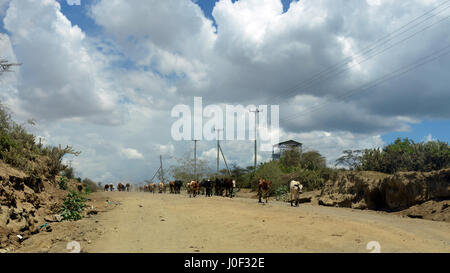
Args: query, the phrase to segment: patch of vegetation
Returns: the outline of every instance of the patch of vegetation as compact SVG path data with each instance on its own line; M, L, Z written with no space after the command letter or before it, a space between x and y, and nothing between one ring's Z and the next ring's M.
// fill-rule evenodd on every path
M60 188L60 189L65 190L67 190L68 187L67 182L68 181L66 177L61 177L59 182L58 183L58 184Z
M274 194L276 198L277 202L278 201L286 199L288 192L289 194L289 189L287 185L282 185L275 189Z
M86 199L83 194L78 193L74 191L71 191L66 197L62 206L61 210L61 214L63 218L64 221L76 221L81 219L82 217L82 213L86 205L85 203Z
M271 181L271 185L270 194L276 196L278 200L285 199L288 189L288 185L291 180L296 180L301 182L304 186L306 190L314 190L322 188L325 182L332 177L336 175L337 171L326 166L326 160L318 151L310 151L303 153L295 149L284 152L280 160L263 163L258 166L255 173L253 173L253 168L248 167L245 172L240 168L240 176L234 176L237 180L238 187L247 188L251 188L257 191L257 183L259 178L267 179Z
M85 194L89 194L93 192L97 192L99 188L98 183L95 182L88 178L85 178L82 182L84 189Z
M62 175L66 177L68 179L73 179L75 178L74 173L74 169L71 167L67 167L62 171Z
M343 165L355 170L373 171L391 174L400 171L418 171L427 172L450 167L450 148L447 142L433 141L416 143L408 138L402 139L398 138L392 143L381 149L367 149L363 151L359 150L353 151L344 151L344 154L337 160L337 164Z
M53 180L59 173L68 168L62 162L63 157L69 153L76 156L81 153L74 151L72 147L68 146L64 148L48 146L44 147L41 143L37 143L34 135L27 132L25 128L25 124L18 124L12 119L9 109L0 103L0 159L6 163L25 172L29 175L35 177L46 176ZM32 120L28 120L27 124L32 126L36 123Z

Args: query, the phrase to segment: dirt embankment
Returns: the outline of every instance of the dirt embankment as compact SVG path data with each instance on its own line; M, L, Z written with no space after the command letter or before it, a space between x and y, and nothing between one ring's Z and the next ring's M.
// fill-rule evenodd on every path
M393 175L388 175L371 172L350 172L339 174L337 178L327 181L318 199L319 205L330 206L345 207L359 209L381 210L400 213L415 218L421 218L435 220L446 221L450 221L450 168L437 171L429 172L400 172Z
M53 216L59 212L64 198L67 194L67 191L59 189L56 185L44 178L36 178L28 176L22 171L12 168L8 165L0 161L0 249L8 246L17 247L25 240L34 234L45 231L50 231L49 221L53 221ZM68 184L69 189L76 189L78 185L75 180L70 180Z

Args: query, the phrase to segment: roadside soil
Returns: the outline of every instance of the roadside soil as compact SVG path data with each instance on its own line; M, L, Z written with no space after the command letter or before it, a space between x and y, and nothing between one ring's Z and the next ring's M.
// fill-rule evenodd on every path
M9 252L71 252L67 248L68 243L74 241L79 243L81 252L94 253L124 252L133 253L145 252L170 253L178 252L191 253L199 252L216 253L239 252L268 253L327 252L370 252L366 247L369 242L374 241L379 242L382 252L450 252L450 223L410 218L403 215L374 211L318 206L311 203L300 204L299 207L291 207L289 203L275 201L272 197L267 204L258 204L252 193L241 191L236 198L212 197L208 198L201 196L190 198L185 194L180 195L137 192L101 192L93 193L88 204L93 212L88 217L76 222L51 223L52 232L42 232L29 238L22 243L20 248L9 250Z

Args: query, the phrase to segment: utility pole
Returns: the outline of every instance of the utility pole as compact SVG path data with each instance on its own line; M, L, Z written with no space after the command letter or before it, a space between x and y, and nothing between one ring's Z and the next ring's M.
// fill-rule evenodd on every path
M219 155L220 149L220 131L223 131L223 129L215 129L217 132L217 172L216 174L218 177L219 173L219 161L220 153Z
M253 110L249 111L255 113L255 134L254 151L254 173L256 172L257 162L257 136L258 118L258 114L263 111L258 109L260 108L256 107L256 109L252 111Z
M229 168L225 157L222 149L221 146L219 146L220 150L221 153L225 164L228 171L230 177L232 176L231 173L230 169Z
M164 184L164 175L162 161L162 155L160 155L160 167L161 179Z
M197 172L196 164L197 158L196 154L197 146L197 142L200 140L193 140L194 142L194 176L196 181L198 181Z

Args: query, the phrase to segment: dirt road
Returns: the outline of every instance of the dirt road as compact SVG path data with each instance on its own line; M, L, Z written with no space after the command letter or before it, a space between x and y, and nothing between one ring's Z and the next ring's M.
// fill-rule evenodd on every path
M27 240L18 252L67 252L66 245L69 240L79 240L82 252L254 252L258 253L273 252L371 252L365 248L370 241L378 241L381 247L381 252L450 252L450 223L407 218L379 212L326 207L304 204L296 208L291 207L286 203L270 201L267 205L258 204L257 200L245 198L200 197L190 198L185 195L157 194L146 193L103 192L94 194L93 198L101 200L113 200L115 207L92 217L73 223L61 223L56 225L51 233L38 234Z

